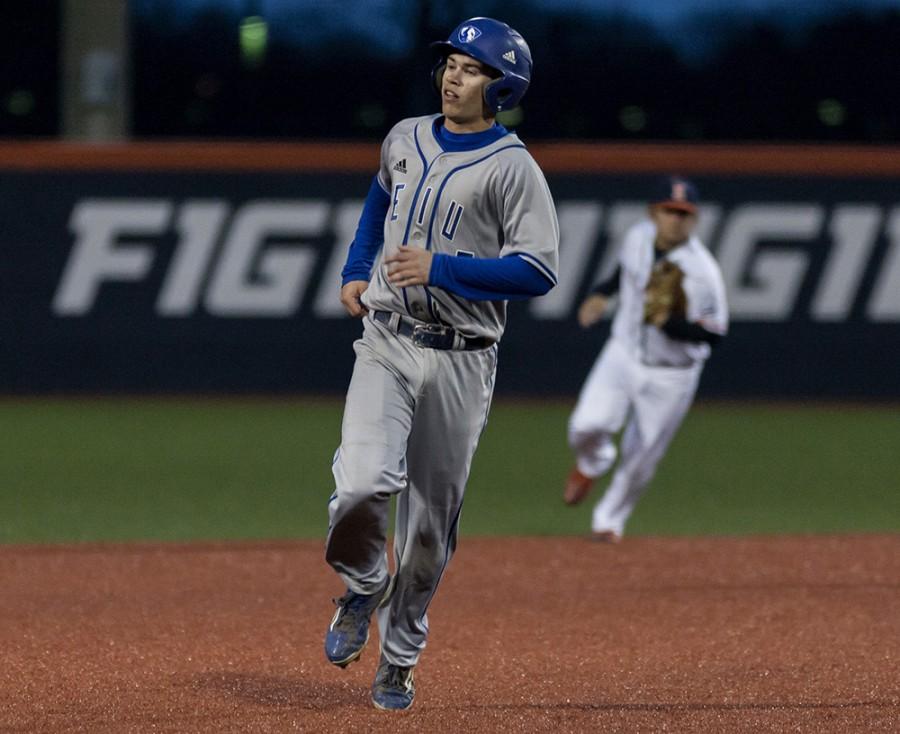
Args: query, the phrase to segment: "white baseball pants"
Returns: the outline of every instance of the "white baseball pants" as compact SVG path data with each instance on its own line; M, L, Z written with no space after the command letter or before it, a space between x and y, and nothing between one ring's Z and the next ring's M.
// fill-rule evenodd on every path
M592 518L592 531L611 531L622 535L628 519L653 476L658 465L694 399L702 366L683 368L646 366L632 356L619 341L610 337L596 360L584 384L569 422L568 438L580 472L589 477L599 477L612 467L619 453L619 462L605 493L595 506ZM618 452L613 439L624 426Z

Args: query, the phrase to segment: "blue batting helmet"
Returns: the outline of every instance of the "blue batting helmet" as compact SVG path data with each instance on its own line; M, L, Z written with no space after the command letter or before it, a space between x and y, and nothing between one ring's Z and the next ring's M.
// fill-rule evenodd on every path
M515 107L524 95L530 83L532 67L532 59L530 50L522 35L505 23L487 17L475 17L461 23L451 34L447 41L433 43L432 46L440 51L442 57L432 71L433 80L439 91L446 63L446 57L455 52L461 53L476 59L500 74L498 78L485 85L484 94L485 103L494 113Z

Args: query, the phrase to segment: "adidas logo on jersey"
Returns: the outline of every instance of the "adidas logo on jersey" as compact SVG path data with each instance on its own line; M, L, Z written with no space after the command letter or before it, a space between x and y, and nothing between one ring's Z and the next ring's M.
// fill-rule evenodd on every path
M406 160L405 158L399 161L394 165L393 170L402 173L407 173Z
M502 58L513 64L517 63L516 62L516 57L514 49L502 54Z

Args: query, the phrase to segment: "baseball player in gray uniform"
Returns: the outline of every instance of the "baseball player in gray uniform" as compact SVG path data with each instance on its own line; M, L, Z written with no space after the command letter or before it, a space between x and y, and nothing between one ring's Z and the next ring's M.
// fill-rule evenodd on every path
M530 84L531 52L521 35L504 23L478 16L458 25L447 41L435 44L440 57L432 76L441 97L442 114L402 120L383 140L380 168L373 181L343 273L341 299L350 315L363 318L363 335L354 345L356 360L346 399L341 442L332 466L337 489L330 499L326 558L347 587L325 636L327 660L342 668L359 657L368 640L371 617L376 609L382 648L371 696L376 708L394 710L411 707L414 695L413 670L427 641L429 605L455 548L464 490L475 449L487 419L494 383L499 341L505 328L506 301L544 295L556 282L559 225L545 178L519 138L495 122L496 112L516 106ZM393 578L386 549L390 497L396 496Z
M697 190L689 180L672 176L661 182L649 208L650 219L636 224L627 232L619 254L619 267L611 278L595 287L579 309L578 318L584 328L599 322L613 294L618 294L618 306L607 342L586 379L569 423L568 439L577 459L564 488L565 503L576 505L588 495L596 479L611 468L620 452L619 462L608 489L595 506L592 519L592 538L615 543L623 536L625 525L693 401L702 369L712 347L727 333L728 315L724 285L719 267L703 243L692 233L697 221ZM624 425L619 452L613 439Z

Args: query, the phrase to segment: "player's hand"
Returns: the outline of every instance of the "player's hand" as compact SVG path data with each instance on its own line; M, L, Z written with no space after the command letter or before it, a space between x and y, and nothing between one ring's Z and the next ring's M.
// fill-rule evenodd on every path
M428 284L433 255L431 251L419 247L409 246L403 246L392 255L385 259L388 279L393 284L400 287L404 287Z
M600 294L592 294L583 301L578 311L577 317L579 325L583 328L588 328L598 322L602 317L606 310L609 300L607 297Z
M368 287L368 281L350 281L341 288L340 300L351 317L362 318L368 311L359 298Z

